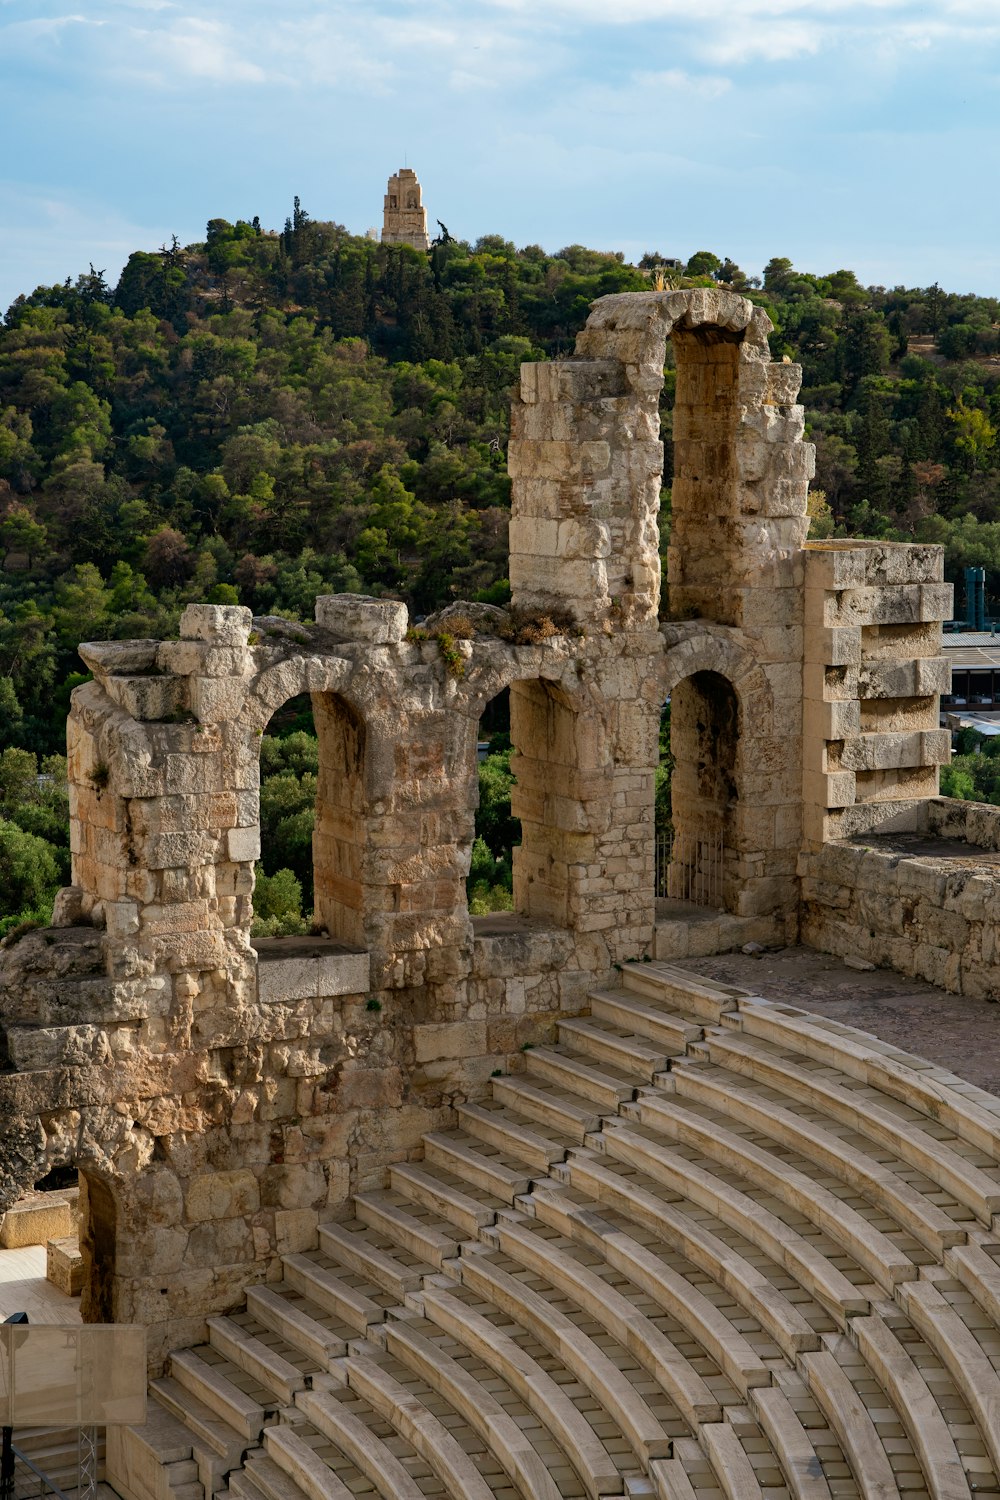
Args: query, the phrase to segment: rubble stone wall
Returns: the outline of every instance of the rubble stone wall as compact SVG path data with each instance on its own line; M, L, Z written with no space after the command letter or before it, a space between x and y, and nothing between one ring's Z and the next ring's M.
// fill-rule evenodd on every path
M1000 851L1000 808L948 798L925 800L918 814L908 809L910 837L836 842L802 855L802 939L810 946L848 958L852 957L930 982L954 993L1000 999L1000 871L995 852Z

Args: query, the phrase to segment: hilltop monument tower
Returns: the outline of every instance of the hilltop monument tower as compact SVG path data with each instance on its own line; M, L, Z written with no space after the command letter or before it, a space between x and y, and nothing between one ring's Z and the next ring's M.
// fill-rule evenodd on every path
M431 248L427 228L427 215L422 203L421 187L414 171L408 168L403 168L389 179L384 201L384 221L381 239L383 244L406 244L416 249L425 251Z

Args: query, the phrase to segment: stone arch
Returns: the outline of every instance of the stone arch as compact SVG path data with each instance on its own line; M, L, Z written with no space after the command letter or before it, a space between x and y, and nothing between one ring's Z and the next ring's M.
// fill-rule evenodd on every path
M274 713L285 703L305 692L310 695L319 750L319 764L313 844L314 924L339 941L354 946L365 946L365 853L368 846L368 819L372 797L369 783L367 714L364 696L354 692L353 663L342 658L294 656L264 671L247 697L246 732L257 742Z
M681 680L701 672L714 672L730 681L741 699L751 702L756 713L773 714L774 697L769 681L750 642L741 633L716 626L702 620L664 626L661 635L666 649L659 665L658 681L662 697L666 697Z
M660 602L658 509L663 470L659 412L667 338L673 339L679 380L674 419L674 501L668 567L671 612L741 625L746 586L760 587L760 570L800 549L807 531L806 499L813 449L801 441L805 419L795 402L802 374L797 365L772 365L766 338L771 326L765 312L734 292L702 290L618 294L597 300L570 360L522 368L521 403L514 405L510 465L513 480L510 580L515 605L533 609L557 599L577 620L615 618L629 624L655 621Z
M777 912L793 899L798 812L793 796L798 749L795 736L782 736L776 721L781 711L768 673L744 634L699 621L663 628L665 651L658 678L663 697L671 698L671 749L675 763L672 780L672 817L675 834L670 893L738 915L758 916Z
M602 772L611 765L611 742L597 727L606 712L606 701L596 682L582 678L574 652L493 644L474 654L469 679L455 701L467 718L466 759L472 809L477 805L476 764L476 729L485 707L505 689L509 690L513 772L512 813L521 822L521 843L513 851L514 910L518 915L554 927L573 927L582 913L580 884L587 865L595 863L598 840L611 829L610 793Z

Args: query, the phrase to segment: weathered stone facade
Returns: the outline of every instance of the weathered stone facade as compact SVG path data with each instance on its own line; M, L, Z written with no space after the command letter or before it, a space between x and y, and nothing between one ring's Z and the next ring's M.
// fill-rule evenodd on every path
M146 1323L153 1357L202 1336L206 1317L235 1304L248 1284L281 1277L281 1255L313 1246L319 1221L353 1192L380 1185L388 1164L419 1154L421 1137L505 1071L622 964L655 952L653 797L662 702L671 695L677 847L695 868L709 842L723 849L723 905L764 939L794 940L800 920L800 851L889 815L906 819L932 794L947 744L933 727L940 674L935 629L950 612L937 548L806 545L811 448L803 442L798 367L770 362L765 314L731 292L620 295L599 301L571 359L525 366L512 417L511 610L454 606L412 632L403 604L345 596L318 599L315 624L258 619L239 607L190 606L178 640L90 644L80 650L95 679L75 692L68 732L75 884L59 900L55 927L25 936L0 956L0 1016L7 1066L0 1076L0 1206L62 1164L83 1172L84 1316ZM259 740L274 712L301 692L311 694L321 756L314 851L318 939L250 943L254 866L259 853ZM521 845L514 858L515 915L472 921L465 896L477 792L476 731L486 704L509 687ZM663 459L658 410L667 338L677 362L668 618L660 622L659 511Z
M431 247L427 229L427 215L422 203L422 194L420 184L413 169L403 168L389 179L384 201L384 220L381 238L383 244L406 244L415 249L426 251Z

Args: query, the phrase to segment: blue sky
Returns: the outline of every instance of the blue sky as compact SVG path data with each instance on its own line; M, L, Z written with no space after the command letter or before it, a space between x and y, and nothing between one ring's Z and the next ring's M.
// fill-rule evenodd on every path
M259 217L279 229L297 192L313 218L334 218L358 233L379 222L386 177L407 159L420 175L430 213L463 238L493 232L553 249L569 243L682 256L707 247L757 272L771 255L788 255L800 268L821 272L848 265L865 280L1000 294L1000 0L381 0L0 0L0 309L20 292L98 266L113 280L131 249L156 247L175 232L184 243L202 238L208 217Z

